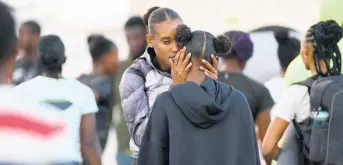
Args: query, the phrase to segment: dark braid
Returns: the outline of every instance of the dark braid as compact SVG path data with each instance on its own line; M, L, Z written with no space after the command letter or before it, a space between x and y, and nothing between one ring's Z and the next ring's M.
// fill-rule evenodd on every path
M313 48L313 57L316 70L319 75L324 77L329 76L340 75L341 71L341 54L337 44L342 37L343 34L342 29L335 21L331 20L327 21L322 21L310 27L306 34L306 42L311 44ZM327 71L326 73L323 73L320 63L321 60L323 60L325 64ZM329 65L332 61L332 67Z

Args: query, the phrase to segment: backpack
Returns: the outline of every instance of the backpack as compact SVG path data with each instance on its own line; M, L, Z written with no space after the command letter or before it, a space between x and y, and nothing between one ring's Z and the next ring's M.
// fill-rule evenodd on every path
M319 164L332 165L338 165L343 164L343 129L340 128L343 123L343 74L338 76L322 77L313 77L301 82L295 84L307 86L310 96L310 102L311 116L303 122L298 123L293 120L293 122L298 138L301 143L301 150L303 154L305 165L315 165ZM319 120L318 114L328 114L328 117L323 120Z

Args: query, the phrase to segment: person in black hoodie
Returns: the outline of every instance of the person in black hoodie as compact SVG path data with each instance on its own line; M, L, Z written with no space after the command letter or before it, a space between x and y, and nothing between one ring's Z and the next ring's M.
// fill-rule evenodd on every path
M210 33L203 31L196 31L192 32L186 25L179 25L175 35L175 39L180 47L186 46L186 51L191 57L192 66L189 72L185 83L171 85L170 90L160 95L152 109L152 112L142 141L137 164L140 165L245 165L259 165L260 163L254 124L251 112L247 101L243 94L231 86L221 83L205 76L203 72L197 68L202 65L202 59L212 63L211 54L230 51L230 40L224 36L215 37ZM172 77L175 68L171 65L172 71ZM178 55L172 60L179 60Z

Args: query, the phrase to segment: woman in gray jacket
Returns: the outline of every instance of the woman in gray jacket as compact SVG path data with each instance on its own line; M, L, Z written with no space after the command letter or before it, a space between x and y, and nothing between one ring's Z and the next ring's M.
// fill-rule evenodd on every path
M148 29L148 34L146 38L148 44L148 48L145 53L132 64L124 73L119 86L122 104L125 118L131 139L130 142L130 148L132 152L133 164L135 164L137 158L140 145L142 139L152 106L153 106L157 97L162 93L168 90L172 83L181 83L185 82L187 75L192 63L188 63L190 55L184 58L185 49L179 49L174 38L177 26L183 23L183 22L179 15L171 9L167 8L152 7L143 17ZM199 68L206 74L204 75L217 79L217 58L212 54L213 66L204 60L204 64L207 68ZM170 69L171 64L178 69L176 73L171 78ZM178 53L180 54L179 59L174 59Z

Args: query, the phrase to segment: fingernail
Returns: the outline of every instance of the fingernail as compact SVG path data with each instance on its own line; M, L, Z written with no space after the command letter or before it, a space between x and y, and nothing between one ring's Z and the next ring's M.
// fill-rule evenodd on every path
M191 52L190 54L189 52L187 56L191 56Z
M204 69L201 65L200 68L200 69Z
M206 62L206 60L202 59L202 62Z

